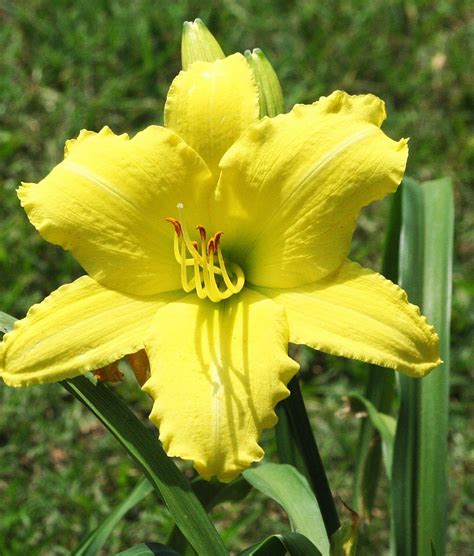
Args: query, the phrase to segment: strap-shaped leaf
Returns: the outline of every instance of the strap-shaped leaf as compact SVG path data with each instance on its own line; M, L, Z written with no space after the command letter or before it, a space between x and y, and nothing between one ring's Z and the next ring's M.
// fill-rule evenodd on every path
M401 399L395 444L392 477L392 494L395 531L396 553L408 556L429 553L434 550L438 554L445 554L447 493L446 469L449 389L449 332L450 310L453 230L453 204L452 185L450 179L441 179L420 184L412 180L405 180L403 194L403 222L400 247L400 270L401 284L406 290L412 302L418 304L440 336L441 357L445 362L422 381L400 376Z
M145 475L166 504L175 522L198 553L223 555L227 552L209 517L193 492L187 480L164 451L156 436L147 429L127 406L111 389L98 381L96 385L82 375L74 379L63 382L64 387L92 411L125 448L142 470Z
M107 386L99 382L93 383L84 376L62 382L63 386L97 416L100 420L122 445L142 470L157 493L167 506L176 524L197 552L209 555L226 555L227 551L212 522L194 493L189 483L173 462L166 454L155 435L146 428L122 400ZM16 318L0 312L0 324L10 330Z
M382 444L384 463L387 475L390 479L391 475L391 471L393 455L393 449L396 425L396 421L394 417L378 411L372 403L363 396L356 393L349 395L350 400L356 400L362 404L367 413L369 419L372 425L378 432L382 439Z
M352 520L344 520L341 526L335 534L331 538L331 545L330 556L356 556L359 536L359 516L351 510L352 516Z
M254 468L243 471L244 478L253 486L280 504L288 515L292 530L306 536L320 552L324 556L329 555L329 542L320 509L306 478L292 466L285 464L265 463Z
M209 511L220 503L227 501L240 501L248 494L251 489L250 484L241 476L228 484L213 482L208 482L199 477L192 481L192 486L195 493L199 500L207 511ZM180 528L174 527L171 532L167 540L167 545L178 551L183 556L195 555L196 551L192 547L179 529ZM221 535L226 545L226 530Z
M285 556L288 554L291 556L322 556L321 553L307 538L300 534L292 532L290 533L278 534L270 536L240 553L239 556Z
M355 467L353 487L352 506L360 515L369 514L374 504L380 474L381 460L381 444L379 440L379 435L370 418L362 419L355 455ZM398 279L398 263L401 220L402 186L392 195L389 216L387 223L382 268L382 274L387 278L396 283ZM395 386L395 374L393 370L371 365L365 365L368 371L365 393L364 397L380 412L388 414L392 411L396 395Z
M292 394L278 405L278 414L281 419L277 424L277 445L279 453L280 461L294 465L302 475L306 477L317 500L328 536L330 536L338 530L340 523L336 508L324 467L306 410L297 375L291 379L287 386Z
M163 544L155 543L142 543L126 550L116 554L116 556L180 556L180 554L172 549Z

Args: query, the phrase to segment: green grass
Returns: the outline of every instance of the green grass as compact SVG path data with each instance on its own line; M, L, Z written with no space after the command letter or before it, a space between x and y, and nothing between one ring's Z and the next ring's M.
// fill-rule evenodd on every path
M296 102L309 102L339 87L353 93L372 92L386 99L389 117L384 128L391 137L411 136L408 174L422 180L448 175L454 179L457 210L454 277L452 377L449 454L451 492L449 554L468 555L473 532L469 530L467 514L472 505L473 487L467 478L469 450L473 450L467 418L469 382L472 378L471 347L474 342L474 237L474 193L469 187L468 165L473 162L472 139L469 135L472 95L468 50L474 32L468 23L468 1L442 1L432 4L420 0L380 2L350 1L226 1L165 3L148 0L8 1L0 3L0 309L19 316L59 285L81 274L80 268L67 254L43 241L27 221L14 192L20 180L39 181L61 158L64 141L85 127L97 130L106 124L118 132L135 132L150 123L160 123L167 88L180 67L179 48L182 20L202 17L228 53L258 46L264 50L280 76L288 109ZM112 438L57 385L19 390L0 386L0 554L67 554L128 490L137 479L137 471ZM336 413L342 406L341 395L363 386L363 371L343 361L318 355L307 367L305 393L332 486L345 501L350 500L357 423ZM262 533L274 531L283 515L276 506L255 495L243 506L215 510L221 529L244 520L248 531L242 536L235 526L228 534L235 548L252 542ZM107 550L107 555L141 540L163 541L170 521L151 496L119 526ZM379 269L386 204L381 203L362 212L354 244L353 258ZM367 554L381 554L388 543L386 487L368 529ZM148 401L131 386L123 385L119 389L146 420ZM273 437L270 432L265 437L272 453Z

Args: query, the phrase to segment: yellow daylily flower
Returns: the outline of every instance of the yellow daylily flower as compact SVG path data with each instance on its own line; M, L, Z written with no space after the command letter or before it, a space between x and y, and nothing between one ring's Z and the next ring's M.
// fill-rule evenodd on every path
M24 183L17 192L31 222L45 239L70 251L89 274L61 287L30 311L3 340L0 361L0 375L11 387L57 381L101 368L103 376L118 376L113 363L126 355L139 370L144 389L154 400L151 419L168 454L191 460L201 476L228 481L264 454L258 442L262 429L276 424L275 405L289 394L287 384L299 367L288 355L288 342L303 343L323 351L393 368L419 378L439 364L438 336L401 289L378 274L347 260L356 218L361 207L395 190L402 179L407 157L407 141L392 141L379 128L385 117L384 103L373 95L351 96L339 90L311 105L296 105L289 113L259 120L258 92L250 68L242 55L237 54L212 62L194 62L174 79L166 102L164 127L150 126L130 139L105 127L98 133L83 131L76 140L66 142L65 158L39 184Z

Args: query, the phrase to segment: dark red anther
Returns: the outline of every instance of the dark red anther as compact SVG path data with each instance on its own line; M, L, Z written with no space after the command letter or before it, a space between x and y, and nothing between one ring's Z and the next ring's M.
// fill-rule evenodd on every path
M165 219L168 222L172 224L178 237L179 237L182 235L182 231L180 222L176 219L169 217Z
M214 237L210 239L207 246L207 255L209 256L215 252L215 241Z
M206 240L206 231L203 225L197 225L196 228L199 232L201 240L204 241Z
M217 251L219 247L220 239L224 232L220 231L214 235L215 251Z

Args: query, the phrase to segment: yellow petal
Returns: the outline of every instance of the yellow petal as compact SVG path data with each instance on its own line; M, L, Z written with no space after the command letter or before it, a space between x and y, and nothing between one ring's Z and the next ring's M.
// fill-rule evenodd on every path
M194 461L195 468L206 479L216 476L222 481L229 481L253 462L262 459L263 451L257 443L262 429L273 426L276 421L274 405L289 394L286 385L299 367L287 354L287 325L284 309L257 293L246 289L226 302L216 303L200 301L192 294L159 310L151 328L146 347L151 366L151 377L143 387L155 400L150 419L160 428L160 438L168 454Z
M249 128L225 155L221 162L222 174L216 191L217 201L214 208L215 227L225 231L223 244L229 252L227 256L243 267L247 280L256 285L271 287L293 287L318 280L336 269L347 258L356 218L361 207L395 190L402 178L407 156L407 141L393 142L378 127L385 115L384 103L372 95L352 97L342 92L336 92L312 106L297 106L289 113L270 119L266 118Z
M106 127L98 134L83 130L77 140L67 142L65 160L55 167L49 175L37 184L24 184L17 193L31 221L44 238L69 250L93 278L109 287L137 295L148 295L180 288L179 268L173 256L173 231L164 218L176 215L176 204L181 201L192 211L197 223L205 224L207 199L212 182L210 173L198 155L171 131L157 126L150 126L130 140L126 135L117 136Z
M405 292L400 288L380 275L348 260L336 273L319 282L290 290L258 288L260 292L284 306L287 312L291 342L308 345L324 352L360 360L395 369L413 377L422 377L441 363L439 356L439 339L433 328L420 313L419 308L409 303Z
M5 335L0 354L0 376L9 386L27 386L33 384L60 381L107 365L130 353L143 349L145 333L160 306L182 295L182 292L167 293L148 298L137 298L105 288L86 275L72 283L62 286L39 304L32 307L25 318L16 323L13 331Z
M172 129L202 156L215 176L218 174L218 165L222 156L248 126L258 120L259 112L258 91L250 68L241 54L234 54L224 59L213 62L194 62L187 71L181 71L171 85L166 102L164 116L165 126Z

